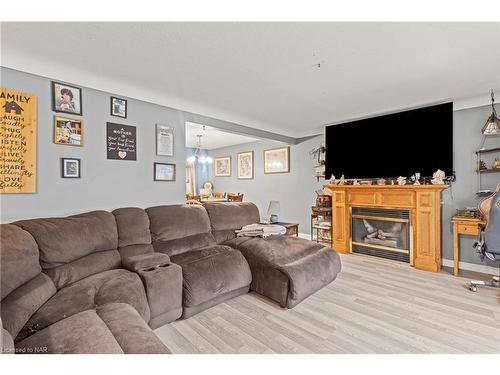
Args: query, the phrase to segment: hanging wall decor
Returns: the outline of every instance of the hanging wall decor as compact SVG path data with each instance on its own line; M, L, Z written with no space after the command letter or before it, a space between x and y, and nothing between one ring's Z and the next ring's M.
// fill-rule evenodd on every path
M254 179L254 169L253 164L254 158L253 151L238 153L237 157L238 171L238 179Z
M156 154L159 156L174 156L174 139L173 128L166 125L156 124Z
M82 115L82 92L81 88L62 83L56 82L52 82L52 104L54 112L61 112L78 115Z
M36 156L37 112L37 99L34 95L5 88L0 89L0 114L1 118L0 137L0 193L32 193L36 192Z
M110 115L123 118L127 118L127 100L125 99L115 97L111 96L110 101Z
M264 174L285 173L290 173L290 147L284 147L280 148L266 150L264 152Z
M59 117L61 116L54 116L54 143L56 144L76 146L83 146L83 123L81 120Z
M107 124L107 159L130 160L136 161L136 126L123 125L109 122Z

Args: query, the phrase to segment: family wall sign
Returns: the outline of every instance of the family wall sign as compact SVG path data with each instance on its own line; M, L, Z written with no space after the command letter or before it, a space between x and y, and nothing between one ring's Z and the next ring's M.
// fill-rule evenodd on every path
M0 135L0 193L36 193L36 146L37 124L37 99L34 95L5 88L0 88L0 114L1 118Z

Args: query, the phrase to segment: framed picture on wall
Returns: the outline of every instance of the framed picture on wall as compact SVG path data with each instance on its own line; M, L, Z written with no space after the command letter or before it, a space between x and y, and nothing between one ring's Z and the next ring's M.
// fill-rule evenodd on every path
M58 116L54 116L54 144L77 146L83 146L83 124L82 120L72 119Z
M264 151L264 174L286 173L290 173L290 147L285 147L267 150Z
M217 158L214 159L214 165L215 173L214 173L216 177L230 177L231 175L231 158L232 157L228 156L227 157L223 157Z
M120 98L111 96L110 101L110 113L111 115L116 117L127 118L127 100L125 99Z
M82 99L81 88L62 83L52 81L52 96L53 112L61 112L78 115L82 115Z
M81 164L80 159L72 158L61 158L61 177L64 178L79 178L81 177L80 172L81 168Z
M136 127L132 126L113 123L108 122L106 131L107 139L107 159L126 160L136 161L137 157Z
M173 128L166 125L156 124L156 154L159 156L174 156L174 137Z
M237 157L238 173L238 179L254 179L254 169L253 165L254 155L253 151L238 153Z
M175 181L176 177L176 164L160 163L155 162L154 165L154 181Z

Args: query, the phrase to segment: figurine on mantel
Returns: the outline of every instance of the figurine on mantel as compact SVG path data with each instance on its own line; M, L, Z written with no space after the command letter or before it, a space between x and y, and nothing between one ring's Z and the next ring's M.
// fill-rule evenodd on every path
M399 176L397 179L397 184L401 186L404 185L406 185L407 182L405 177Z
M331 177L329 181L331 185L335 184L335 179L336 181L335 175L331 175Z
M383 178L381 178L377 180L377 185L384 185L386 184L386 180Z
M436 185L440 184L444 184L445 172L439 169L433 174L431 181L431 184L435 184Z
M353 185L357 186L360 185L359 181L356 179L353 180Z
M344 175L341 175L341 178L339 179L337 184L340 185L344 185L345 183L345 179Z

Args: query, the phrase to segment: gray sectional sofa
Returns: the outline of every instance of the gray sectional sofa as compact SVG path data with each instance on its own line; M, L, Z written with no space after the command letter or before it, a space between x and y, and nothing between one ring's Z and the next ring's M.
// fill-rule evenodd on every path
M341 267L339 256L330 248L297 237L275 236L268 238L237 238L234 231L247 224L258 222L260 217L257 207L251 203L211 203L204 207L180 205L150 207L145 210L138 208L121 208L111 212L95 211L69 217L24 220L9 224L2 224L0 228L1 321L2 325L0 346L5 353L170 353L168 349L151 330L180 318L186 318L224 301L252 290L274 300L284 307L290 308L335 279Z

